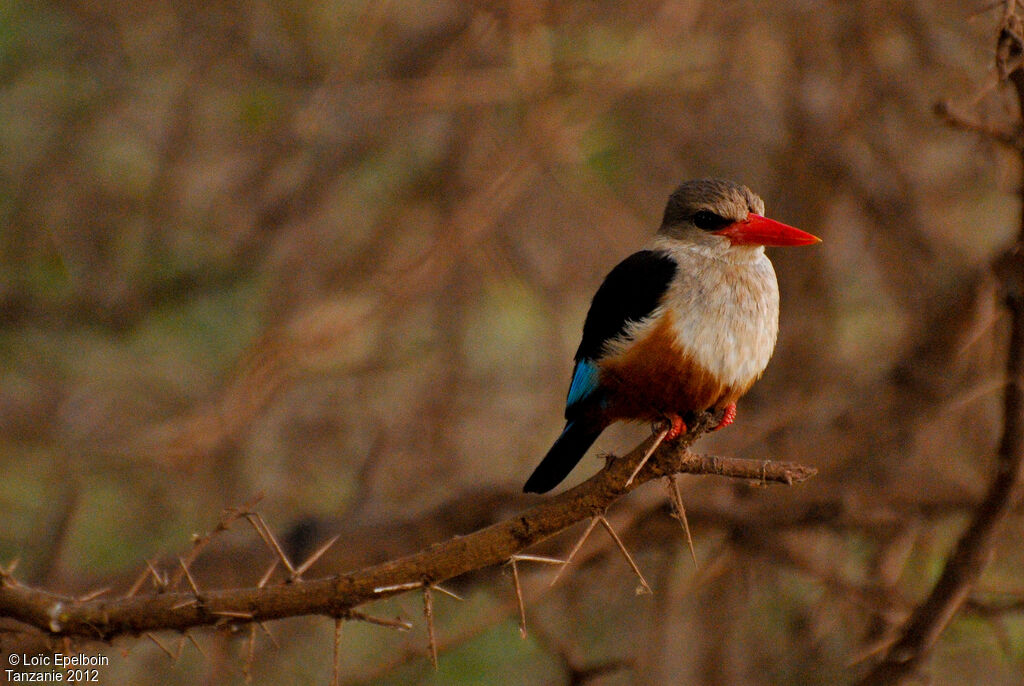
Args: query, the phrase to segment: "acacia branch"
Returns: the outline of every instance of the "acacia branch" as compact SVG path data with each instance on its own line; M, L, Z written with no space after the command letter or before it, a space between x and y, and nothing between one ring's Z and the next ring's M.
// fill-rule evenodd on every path
M1003 400L1003 431L997 454L995 475L969 526L962 535L929 596L913 613L902 628L898 639L883 658L860 682L861 686L877 686L900 683L914 672L933 647L948 623L963 605L990 558L999 528L1011 508L1024 454L1024 306L1024 181L1017 190L1021 200L1020 228L1016 242L994 264L1005 304L1010 314L1010 338L1007 351L1006 378ZM997 63L1001 75L1014 86L1019 106L1019 116L1024 117L1024 30L1024 25L1016 13L1015 0L1008 0L996 47ZM1018 147L1022 163L1024 163L1024 148Z
M579 486L547 499L523 513L469 534L435 544L415 554L332 577L306 581L296 580L275 586L252 587L196 592L171 591L113 599L77 600L20 584L10 575L0 576L0 617L11 618L54 636L89 638L101 640L159 630L185 630L200 626L249 623L302 615L324 615L340 618L358 618L357 606L507 561L513 556L581 521L603 513L619 498L649 480L674 473L706 474L787 484L798 483L816 474L815 469L791 463L740 459L694 454L688 450L696 438L715 424L715 418L705 414L678 443L660 446L629 486L624 485L654 438L648 438L623 458L615 460Z

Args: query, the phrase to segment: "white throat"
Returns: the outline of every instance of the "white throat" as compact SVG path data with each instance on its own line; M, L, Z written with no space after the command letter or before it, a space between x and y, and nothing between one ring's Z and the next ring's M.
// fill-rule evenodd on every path
M744 388L762 376L774 349L778 333L779 295L775 271L761 246L736 248L724 241L710 245L696 245L658 235L651 243L651 248L671 253L678 265L677 272L659 309L672 311L674 332L678 345L692 355L695 361L726 385Z

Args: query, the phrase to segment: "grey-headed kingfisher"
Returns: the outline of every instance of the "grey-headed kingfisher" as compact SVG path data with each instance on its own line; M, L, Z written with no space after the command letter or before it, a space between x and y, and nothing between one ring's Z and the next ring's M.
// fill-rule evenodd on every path
M567 397L565 428L525 484L524 491L542 493L551 490L567 476L606 427L618 420L669 422L665 440L673 440L686 431L686 422L705 409L724 412L718 429L734 421L737 401L761 376L773 352L778 332L779 294L775 271L764 251L764 246L797 246L818 243L818 237L765 217L763 200L745 186L718 178L685 182L669 198L660 229L646 248L624 259L608 275L595 294L586 318Z

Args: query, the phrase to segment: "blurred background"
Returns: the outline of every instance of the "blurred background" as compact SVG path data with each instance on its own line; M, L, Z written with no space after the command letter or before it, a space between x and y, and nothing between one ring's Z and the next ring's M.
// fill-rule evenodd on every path
M521 484L558 433L571 364L590 297L607 270L653 235L669 192L684 179L723 175L762 194L770 216L823 237L816 248L771 251L782 289L781 340L765 377L742 402L736 424L698 444L721 455L802 462L821 471L805 486L764 488L704 476L679 480L695 537L696 567L661 484L651 482L608 513L655 590L646 596L607 536L594 534L570 575L549 589L550 567L522 564L529 634L521 640L509 569L489 569L450 585L464 601L434 594L441 670L430 667L420 595L410 594L365 609L415 624L408 633L355 622L341 627L340 684L846 683L929 589L988 480L999 430L1005 324L987 265L1017 232L1016 162L975 135L950 129L931 110L940 99L995 124L1017 115L994 77L993 50L1002 4L926 2L416 2L9 2L0 5L0 563L18 559L18 579L63 593L124 592L151 561L164 570L230 508L263 494L257 507L297 560L337 533L343 537L310 574L326 575L404 554L511 515L541 499L520 495ZM110 655L109 683L329 683L335 624L327 618L299 618L257 630L250 660L250 632L198 631L175 663L145 637L86 648ZM1021 518L1017 513L965 611L948 627L926 670L931 684L1022 684L1024 645ZM255 583L274 557L243 520L214 539L194 568L201 588ZM647 434L646 426L607 431L598 448L621 453ZM536 553L564 555L579 533L573 530ZM586 457L569 481L586 479L602 463ZM0 639L5 652L26 645L16 632ZM177 635L156 636L175 651Z

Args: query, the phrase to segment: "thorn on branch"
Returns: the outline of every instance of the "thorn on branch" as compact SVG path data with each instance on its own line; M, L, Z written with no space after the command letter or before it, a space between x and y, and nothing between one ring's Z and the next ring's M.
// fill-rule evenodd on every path
M161 573L150 560L145 560L151 576L153 580L154 587L157 593L163 593L168 589L169 583L169 579L167 573Z
M146 633L147 638L148 638L167 655L172 662L177 662L178 656L165 645L152 633Z
M291 562L261 515L257 512L248 512L244 516L257 532L264 542L278 557L288 571L288 582L294 581L297 577L297 571Z
M386 586L376 587L373 590L374 593L378 594L409 590L419 588L423 585L422 582L405 582L403 583L395 584Z
M296 569L292 580L296 580L301 579L301 575L304 573L340 539L340 534L330 539L313 553Z
M526 625L525 608L522 591L517 566L517 559L514 555L509 561L512 571L513 582L519 614L519 631L521 639L527 638Z
M275 558L270 565L257 584L257 588L264 588L279 564L279 559Z
M184 635L186 636L191 643L196 649L204 658L209 659L209 657L202 648L201 646L192 634L186 631Z
M331 686L339 686L339 680L341 656L340 645L341 647L342 628L343 622L341 617L334 617L334 624L332 673Z
M430 583L424 583L423 590L424 614L427 626L429 655L435 671L439 669L437 645L435 628L433 610L433 602Z
M619 537L603 514L592 517L587 528L575 544L561 567L550 582L549 586L553 586L574 558L597 524L601 524L610 535L640 581L641 585L637 590L637 594L653 593L634 560L627 550Z
M429 655L435 671L439 668L438 657L438 651L434 618L433 605L433 596L432 591L436 590L442 593L458 600L463 600L460 596L450 591L424 581L422 585L423 592L424 612L427 626Z
M437 584L433 584L432 587L435 590L456 600L462 601L465 599L460 596L454 592L444 588Z
M111 588L107 587L103 587L86 593L75 598L77 602L87 602L95 599L109 592Z
M633 482L637 475L645 465L655 451L662 443L669 432L670 428L665 426L658 434L656 438L647 450L625 483L623 488L628 488Z
M567 563L567 560L551 557L520 553L510 556L510 561L526 561L557 565L563 565Z
M197 601L201 603L202 597L200 591L184 559L179 556L178 560L185 577Z
M176 644L175 653L178 660L183 653L186 639L185 633L179 636Z
M554 586L572 561L597 524L597 517L592 517L585 531L577 541L563 563L550 582L549 586Z
M255 623L249 626L249 637L247 643L246 659L243 668L243 674L246 683L252 683L253 666L255 657L255 650L256 628Z
M398 618L392 619L381 618L373 616L357 611L350 611L345 614L347 618L361 621L402 631L412 630L413 626L410 622Z
M250 512L263 497L263 493L259 493L243 506L236 508L226 508L222 513L221 518L212 530L203 535L193 534L192 539L192 547L185 559L184 567L190 567L205 547L220 533L227 531L236 520ZM180 569L172 581L170 586L175 587L181 582L183 574Z
M151 565L147 565L147 566L133 584L124 596L125 599L130 598L136 595L151 573Z
M646 581L638 566L611 525L603 515L599 515L598 520L603 526L616 543L619 549L640 581L641 586L636 589L638 595L643 594L653 594L652 590Z
M257 622L256 624L264 633L271 642L274 645L275 649L280 649L280 643L276 639L272 633L267 626L265 622Z
M522 639L527 638L526 625L525 608L522 590L518 570L517 562L522 561L540 562L540 563L560 565L564 566L568 561L555 558L526 554L517 554L510 556L508 563L512 570L513 583L516 596L519 614L519 631Z
M681 497L676 474L671 474L666 479L666 486L668 491L669 499L673 515L680 523L684 531L692 561L695 569L699 567L695 553L694 545L684 505Z

